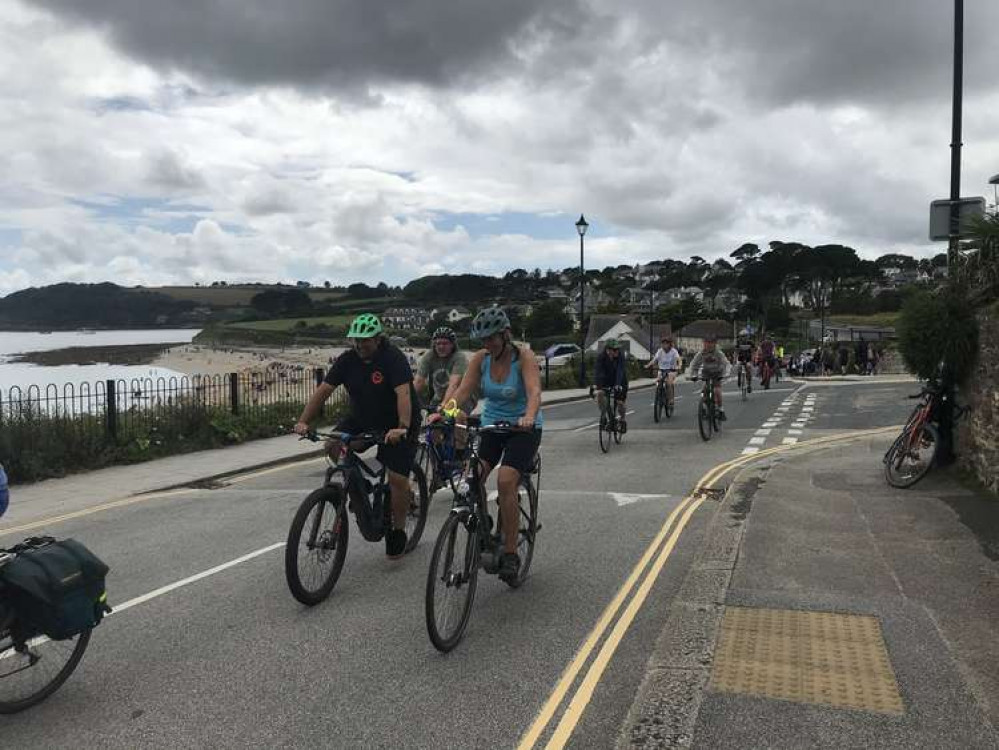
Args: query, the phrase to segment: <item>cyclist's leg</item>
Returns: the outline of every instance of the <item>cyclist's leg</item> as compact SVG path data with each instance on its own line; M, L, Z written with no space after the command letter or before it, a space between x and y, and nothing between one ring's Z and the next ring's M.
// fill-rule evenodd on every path
M391 494L393 529L404 530L406 526L406 519L410 504L410 494L411 490L409 480L415 456L415 444L406 440L394 445L383 445L379 447L377 459L387 468L386 474Z
M722 394L722 382L721 378L717 376L712 376L712 383L714 390L714 394L716 407L719 411L723 411Z
M607 401L607 397L605 392L601 389L597 391L597 403L599 412L602 417L606 410Z
M526 473L532 466L540 443L541 433L538 429L527 432L517 432L507 436L501 464L498 471L497 482L499 501L501 512L505 554L517 554L520 518L518 492L522 474Z
M667 371L668 391L668 395L669 403L672 404L674 399L674 393L676 377L676 371Z
M624 421L626 414L626 400L628 394L626 390L620 394L617 401L617 415L619 420Z

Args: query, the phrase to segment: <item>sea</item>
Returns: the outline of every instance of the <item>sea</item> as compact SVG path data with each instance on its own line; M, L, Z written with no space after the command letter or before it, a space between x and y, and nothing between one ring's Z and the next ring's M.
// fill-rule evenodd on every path
M113 347L139 344L188 343L199 333L199 329L155 329L151 330L99 330L14 332L0 331L0 393L18 388L25 390L33 385L43 389L52 384L61 388L67 384L93 383L111 378L124 379L139 377L168 377L181 375L171 370L143 365L114 365L103 363L43 365L14 361L19 353L53 351L77 347Z

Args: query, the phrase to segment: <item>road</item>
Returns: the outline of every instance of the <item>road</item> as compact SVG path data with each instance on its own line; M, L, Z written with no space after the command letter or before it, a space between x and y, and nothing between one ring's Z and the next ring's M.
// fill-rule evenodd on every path
M517 747L599 619L670 514L710 468L742 454L821 436L901 423L910 405L904 398L914 385L870 383L804 386L786 382L741 401L730 383L724 399L729 418L719 436L705 444L696 433L697 387L682 383L673 419L654 424L649 389L631 394L628 435L605 456L599 452L592 401L546 407L540 532L530 580L515 592L491 577L482 576L466 639L449 656L436 653L426 634L423 609L425 579L433 541L450 505L445 492L436 497L421 546L399 564L386 561L382 545L367 544L353 528L344 573L329 601L309 609L290 596L284 580L282 546L292 514L305 494L322 481L323 466L317 460L238 477L215 489L184 489L60 522L43 531L82 540L110 564L109 599L120 608L97 631L81 666L66 685L43 705L1 721L5 747L179 748L184 747L371 747L442 748ZM648 653L704 531L709 505L694 513L599 680L568 740L569 747L611 748L642 677ZM544 742L566 709L563 702L540 730Z

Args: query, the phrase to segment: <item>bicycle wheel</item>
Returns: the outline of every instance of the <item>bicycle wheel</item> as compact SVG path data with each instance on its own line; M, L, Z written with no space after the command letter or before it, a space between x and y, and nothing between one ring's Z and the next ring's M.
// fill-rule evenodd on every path
M661 415L664 405L663 403L665 399L662 386L661 385L656 388L654 403L653 415L655 423L660 423Z
M430 500L425 476L421 467L414 464L410 476L410 483L411 497L406 520L406 526L407 542L405 552L409 553L416 547L420 540L426 523Z
M606 414L601 416L598 428L598 437L601 450L605 453L608 453L612 440L609 420Z
M349 533L346 497L343 489L337 485L317 489L308 495L295 514L289 532L285 552L285 570L287 583L292 594L299 602L311 606L327 599L341 573L348 545Z
M78 665L90 641L92 630L88 629L70 639L53 641L44 636L37 636L18 646L10 630L0 631L0 714L13 714L33 706L47 698L65 682Z
M939 433L932 424L924 423L918 429L917 433L906 432L895 441L885 458L885 476L889 484L898 488L907 488L912 486L925 476L934 463L939 446Z
M439 651L448 652L454 648L461 639L469 620L477 582L480 548L479 535L474 516L452 512L441 529L434 547L426 586L425 607L426 624L431 642Z
M527 577L533 557L537 528L538 500L537 492L531 480L527 477L518 490L519 511L520 519L517 551L520 559L520 568L516 579L507 581L508 585L512 588L518 588L523 584Z
M712 433L712 417L707 403L703 399L699 402L698 409L698 429L703 441L707 441L711 439Z
M414 464L422 470L426 481L428 494L431 497L443 486L437 473L432 447L422 441L418 446Z

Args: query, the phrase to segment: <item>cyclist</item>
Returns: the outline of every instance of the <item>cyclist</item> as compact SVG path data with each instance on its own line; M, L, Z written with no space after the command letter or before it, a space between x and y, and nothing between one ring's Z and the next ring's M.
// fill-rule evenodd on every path
M598 356L595 365L594 381L597 392L597 400L601 416L606 408L606 396L603 389L617 387L621 389L617 404L619 431L623 434L627 432L626 415L626 402L629 384L626 364L624 356L620 350L620 344L615 338L606 340L603 352Z
M497 485L504 543L499 576L504 581L516 580L521 563L517 550L520 514L518 504L518 489L522 475L532 469L541 439L541 386L539 368L531 348L518 346L511 341L511 326L507 315L501 308L494 306L478 312L471 325L471 338L481 341L484 348L473 354L461 383L451 397L459 403L466 403L473 393L481 393L483 400L481 422L484 426L507 423L520 429L504 434L484 433L479 444L482 481L486 481L492 469L498 466Z
M680 356L673 344L672 337L664 336L661 341L661 346L656 352L651 360L647 363L646 368L651 369L657 364L659 373L658 379L660 382L666 379L670 386L670 405L673 405L673 389L676 373L680 369L681 363Z
M761 367L765 366L769 367L771 377L776 371L777 362L776 357L776 346L769 334L765 334L763 341L759 344L759 359Z
M723 409L721 380L727 374L730 364L726 356L717 346L717 336L710 334L703 338L703 348L691 361L689 371L691 380L703 379L713 381L715 401L719 420L724 421L728 418Z
M378 316L364 312L352 322L347 335L353 346L338 357L304 409L294 429L297 434L307 434L310 424L337 386L344 385L349 397L349 414L337 427L338 431L356 434L366 432L385 431L385 443L378 448L377 458L386 468L391 494L393 528L385 536L387 557L399 560L404 554L407 541L405 525L411 497L409 479L415 454L417 432L419 428L419 413L412 372L403 352L388 342Z
M743 368L747 386L747 393L752 393L752 372L751 365L754 355L754 347L751 337L743 335L738 339L736 351L738 366Z
M418 394L422 395L429 382L431 389L431 397L429 403L429 409L434 412L441 404L446 404L459 385L468 365L468 356L457 348L456 334L450 327L442 326L435 330L432 337L432 347L419 360L413 384ZM473 393L468 402L460 405L465 414L474 410L476 400Z

